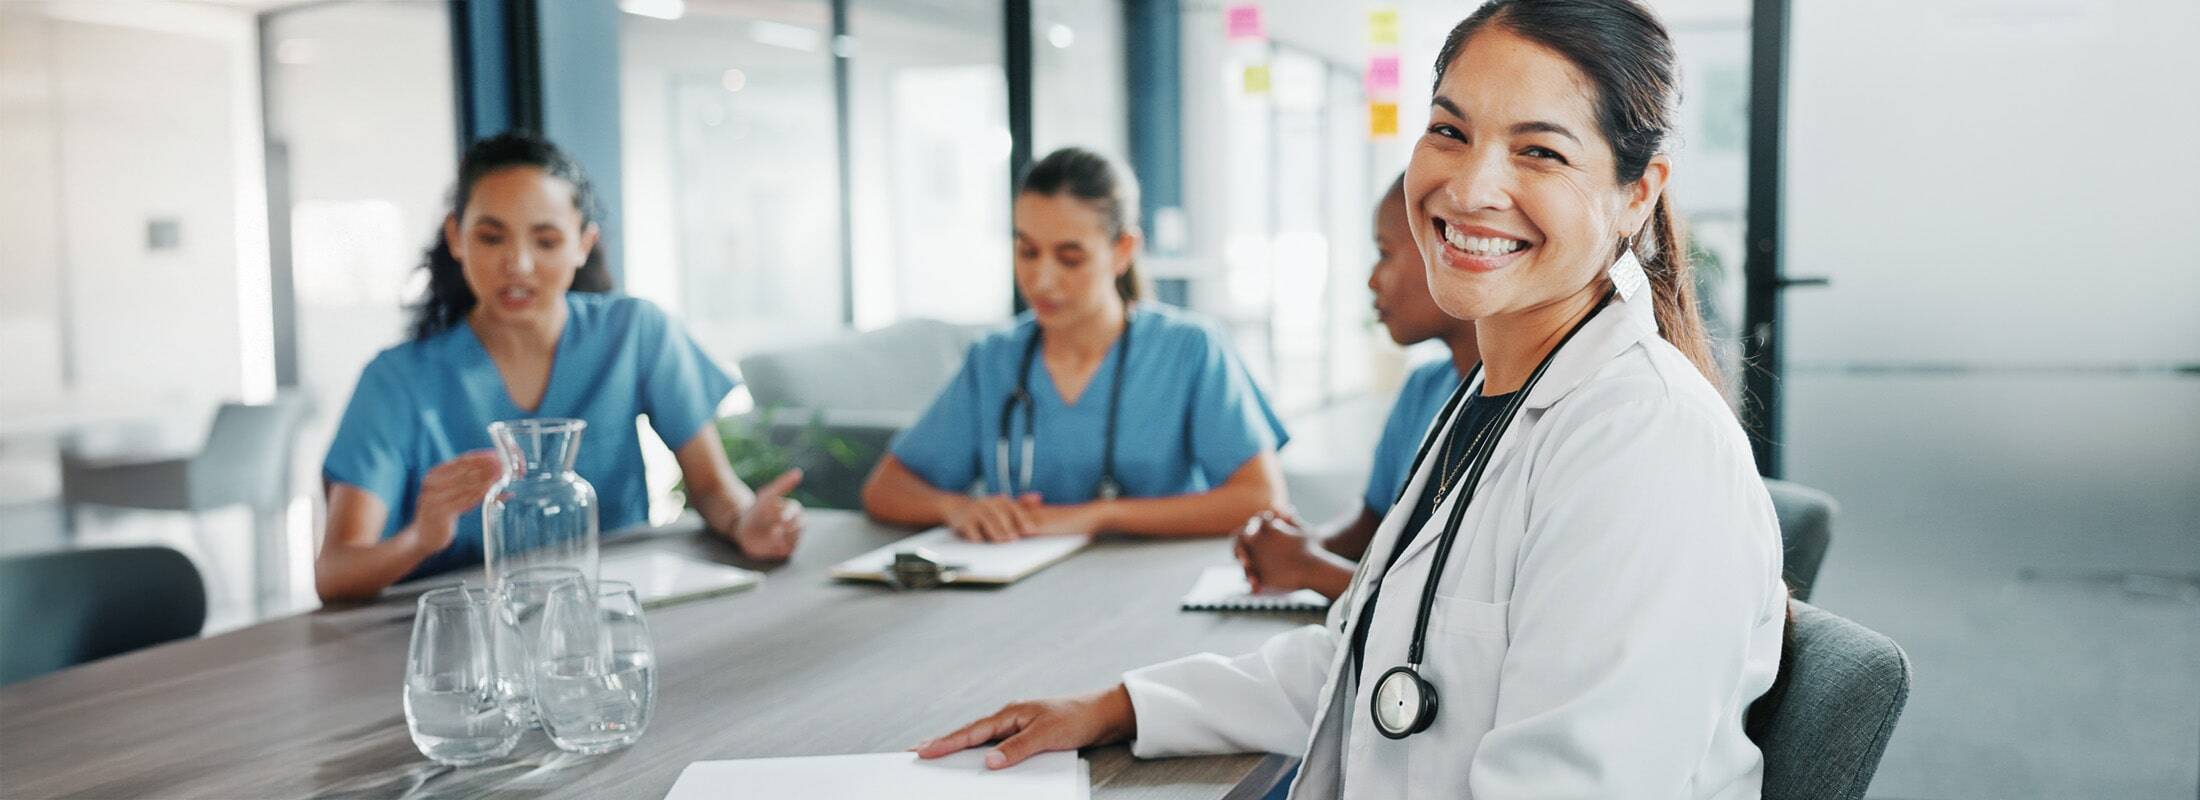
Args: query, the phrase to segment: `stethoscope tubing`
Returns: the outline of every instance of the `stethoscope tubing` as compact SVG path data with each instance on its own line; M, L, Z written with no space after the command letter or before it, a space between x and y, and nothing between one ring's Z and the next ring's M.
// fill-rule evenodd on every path
M1012 497L1031 491L1035 456L1036 404L1029 388L1032 372L1042 345L1043 329L1034 324L1032 336L1026 343L1018 374L1017 385L1004 400L1000 418L996 452L1003 493ZM1123 331L1115 347L1114 369L1109 390L1109 405L1104 427L1100 489L1101 495L1112 495L1119 485L1114 477L1116 440L1121 396L1132 338L1133 320L1131 311L1126 309ZM1015 485L1010 484L1010 442L1018 407L1023 409L1023 432L1016 472L1019 479Z

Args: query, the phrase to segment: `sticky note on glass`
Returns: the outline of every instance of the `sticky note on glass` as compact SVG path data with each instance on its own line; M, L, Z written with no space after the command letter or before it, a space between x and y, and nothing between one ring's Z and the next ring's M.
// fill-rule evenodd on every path
M1394 7L1382 7L1370 11L1368 17L1368 38L1371 45L1379 47L1387 47L1396 46L1399 42L1399 11Z
M1369 128L1371 137L1397 136L1399 124L1398 119L1399 105L1394 102L1374 102L1369 104Z
M1260 6L1252 3L1240 3L1227 6L1225 11L1227 38L1231 40L1264 38L1264 33Z
M1371 96L1394 96L1400 85L1400 58L1395 54L1374 56L1370 58L1365 77L1366 92Z
M1270 67L1264 64L1246 66L1243 71L1243 89L1246 94L1267 94L1271 88L1271 78Z

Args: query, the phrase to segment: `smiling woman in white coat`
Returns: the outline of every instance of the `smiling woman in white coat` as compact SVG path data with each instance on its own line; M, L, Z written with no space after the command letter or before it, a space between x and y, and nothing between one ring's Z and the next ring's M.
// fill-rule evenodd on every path
M1746 711L1776 680L1786 607L1777 524L1740 426L1718 390L1667 188L1673 166L1663 151L1675 103L1672 41L1655 15L1634 0L1494 0L1455 27L1440 52L1428 126L1414 148L1405 182L1409 218L1439 306L1475 324L1485 368L1465 384L1426 436L1412 477L1377 532L1366 560L1325 624L1281 634L1250 655L1197 655L1127 673L1121 684L1091 695L1015 704L918 748L930 757L999 740L986 763L1003 767L1035 753L1128 739L1141 758L1260 750L1305 755L1291 794L1304 798L1759 798L1763 756L1743 730Z

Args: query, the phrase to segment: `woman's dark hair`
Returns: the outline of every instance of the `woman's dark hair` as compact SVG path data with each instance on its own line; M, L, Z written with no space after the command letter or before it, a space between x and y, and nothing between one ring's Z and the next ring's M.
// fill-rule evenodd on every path
M1678 85L1674 51L1668 31L1649 9L1635 0L1489 0L1451 31L1435 63L1437 85L1468 39L1488 26L1498 26L1565 57L1594 87L1598 126L1614 150L1618 183L1640 180L1652 158L1661 152L1673 127ZM1680 222L1666 193L1657 199L1650 221L1633 243L1653 289L1653 304L1660 334L1686 356L1715 387L1725 388L1701 318Z
M598 197L578 162L547 140L530 132L510 132L479 140L469 147L460 163L448 214L462 218L474 186L485 176L512 167L533 167L574 186L574 201L584 227L602 218ZM459 324L478 302L465 280L462 265L454 258L440 225L420 267L429 276L425 293L415 305L411 333L415 340L430 338ZM571 291L606 292L614 287L599 244L576 272Z
M1018 193L1033 193L1048 196L1066 194L1089 204L1102 214L1111 241L1138 229L1137 188L1133 180L1119 172L1105 157L1085 149L1070 147L1054 151L1030 167L1021 180ZM1134 258L1115 282L1116 293L1128 304L1144 297L1144 289Z

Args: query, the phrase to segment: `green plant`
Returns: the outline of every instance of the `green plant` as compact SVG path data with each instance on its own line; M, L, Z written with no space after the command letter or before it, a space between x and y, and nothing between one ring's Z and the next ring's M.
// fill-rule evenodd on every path
M759 486L789 469L800 468L806 472L805 482L789 495L809 506L834 508L849 507L848 498L836 497L829 489L847 481L837 478L866 471L879 454L858 440L834 433L825 423L824 410L813 410L803 426L790 430L779 423L784 410L778 407L766 407L751 414L720 419L716 426L736 476L751 486Z

